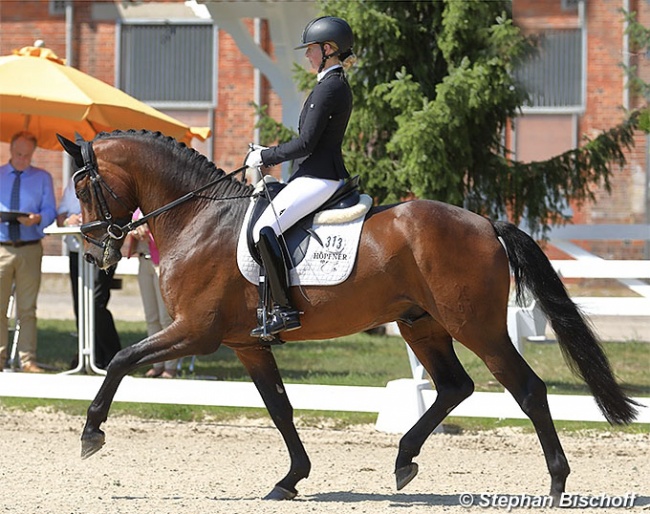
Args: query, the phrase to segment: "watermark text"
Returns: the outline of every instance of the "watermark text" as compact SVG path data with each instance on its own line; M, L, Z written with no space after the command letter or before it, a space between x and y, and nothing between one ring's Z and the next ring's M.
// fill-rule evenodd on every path
M481 494L463 493L459 495L459 505L468 508L473 507L501 509L509 512L513 509L535 509L555 507L566 508L617 509L628 509L633 508L638 497L637 493L628 493L624 495L612 495L606 494L590 495L575 493L563 493L558 501L554 503L553 497L546 495L510 494L480 493Z

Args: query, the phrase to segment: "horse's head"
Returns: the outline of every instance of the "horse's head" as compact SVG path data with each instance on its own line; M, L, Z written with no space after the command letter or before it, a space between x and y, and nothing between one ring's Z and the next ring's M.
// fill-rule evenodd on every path
M124 228L131 222L133 213L137 206L127 199L132 195L128 194L128 176L124 170L110 161L108 155L97 158L91 142L78 138L77 144L57 134L59 141L67 153L71 155L78 169L73 176L76 194L81 206L83 223L81 227L81 232L85 240L84 249L84 256L86 260L104 269L116 264L122 257L120 250L128 231Z

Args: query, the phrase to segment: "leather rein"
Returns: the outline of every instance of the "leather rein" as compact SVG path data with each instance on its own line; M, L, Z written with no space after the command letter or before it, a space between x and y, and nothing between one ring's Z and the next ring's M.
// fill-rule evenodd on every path
M81 149L84 166L75 172L72 177L75 185L85 177L89 177L92 193L97 200L101 219L80 225L80 229L83 239L89 243L105 249L108 239L121 240L131 231L144 224L150 219L170 210L187 201L198 196L198 194L220 182L242 172L242 180L245 176L246 167L245 165L210 182L157 209L143 216L137 220L132 220L133 213L99 174L96 158L92 145L92 141L81 141L77 141ZM122 218L114 221L102 190L107 191L113 199L122 205L131 215L127 218ZM105 235L99 240L88 234L100 229L105 229Z

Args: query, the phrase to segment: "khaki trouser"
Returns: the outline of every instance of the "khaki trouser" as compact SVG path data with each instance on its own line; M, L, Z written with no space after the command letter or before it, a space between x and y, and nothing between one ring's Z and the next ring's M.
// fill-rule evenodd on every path
M139 260L138 280L147 326L147 333L150 336L160 331L170 325L172 321L163 302L160 289L158 270L158 266L154 265L150 258L140 255ZM153 364L154 369L159 370L176 371L177 359L173 359L160 363Z
M35 362L37 346L37 329L36 306L41 280L41 264L43 253L42 243L35 244L18 247L0 245L0 356L3 368L7 357L8 337L8 322L7 311L13 285L15 282L15 296L16 314L20 322L20 332L18 342L18 350L21 362L23 365L29 362Z

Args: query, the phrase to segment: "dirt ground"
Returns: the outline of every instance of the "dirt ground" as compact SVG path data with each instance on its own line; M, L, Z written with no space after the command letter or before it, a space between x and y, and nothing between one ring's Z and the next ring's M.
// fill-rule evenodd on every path
M536 435L512 428L460 435L434 434L417 459L421 473L401 492L395 490L393 470L399 436L379 433L370 425L344 429L298 427L312 462L312 476L298 484L299 494L293 501L273 502L260 500L288 470L288 457L279 433L265 419L245 420L230 423L153 421L114 416L104 426L108 438L104 449L87 460L80 460L80 434L84 418L41 409L28 413L0 408L0 513L148 514L185 513L249 514L270 513L295 514L317 513L354 514L469 512L484 511L487 505L496 505L490 509L508 511L507 503L528 502L527 508L514 508L510 512L552 512L551 508L535 507L545 500L550 481ZM609 502L610 507L579 509L581 513L615 512L611 505L620 503L636 512L650 511L650 434L623 434L606 430L560 434L572 469L566 489L579 495L565 501ZM473 507L464 507L459 503L469 499L461 493L473 494Z

